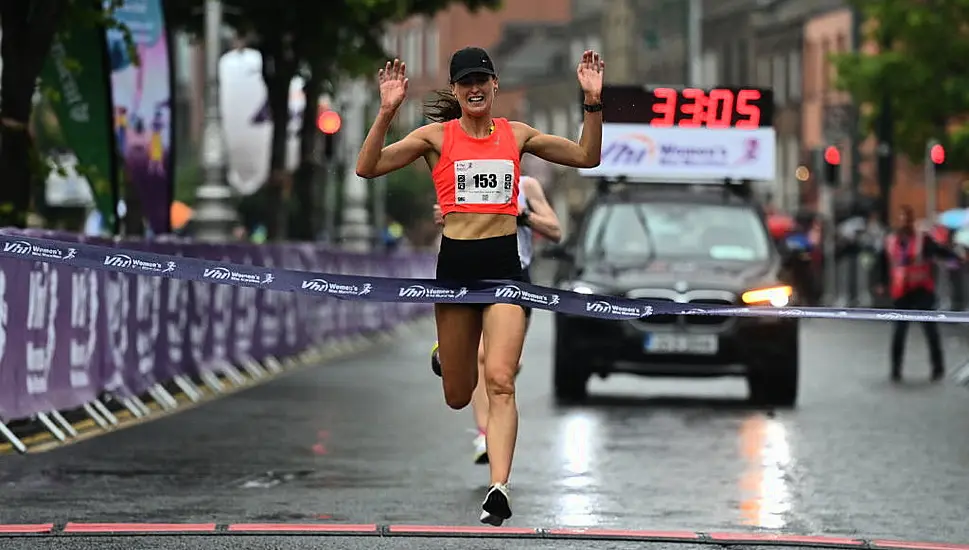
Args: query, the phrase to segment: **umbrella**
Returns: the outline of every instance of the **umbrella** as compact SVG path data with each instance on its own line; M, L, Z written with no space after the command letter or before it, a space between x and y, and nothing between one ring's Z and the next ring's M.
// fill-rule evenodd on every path
M861 232L865 230L867 223L865 219L859 216L856 216L843 221L837 226L838 233L842 238L849 239L854 239Z
M767 223L768 229L774 239L778 239L783 237L794 228L795 222L793 218L789 216L781 214L773 214L767 217Z
M959 229L969 224L969 209L950 209L938 215L937 222L941 225L951 229Z
M957 245L965 248L969 248L969 228L962 229L957 231L953 237L953 243Z

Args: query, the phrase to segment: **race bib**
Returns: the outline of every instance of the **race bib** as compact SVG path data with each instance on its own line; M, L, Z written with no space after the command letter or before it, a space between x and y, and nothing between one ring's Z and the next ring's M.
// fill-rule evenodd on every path
M468 160L458 161L454 163L455 177L455 204L502 204L509 203L512 199L514 183L514 164L512 160L489 159L482 160Z

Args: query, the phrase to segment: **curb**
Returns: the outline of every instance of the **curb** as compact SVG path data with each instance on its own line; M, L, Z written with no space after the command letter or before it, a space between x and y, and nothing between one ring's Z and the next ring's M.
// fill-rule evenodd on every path
M311 535L324 537L443 538L558 539L596 541L626 541L648 543L675 543L714 546L742 545L747 546L771 546L883 550L969 550L969 544L906 541L886 539L861 539L833 536L815 536L757 532L748 533L629 530L565 528L541 528L350 524L289 524L255 523L224 524L208 523L87 523L69 522L65 524L46 523L41 524L0 525L0 538L159 536L301 536Z
M167 397L156 394L147 394L136 399L142 407L120 408L111 412L114 422L105 422L97 412L95 417L69 422L60 417L55 427L60 429L63 440L42 420L38 424L41 431L19 438L25 448L21 451L11 443L0 443L0 456L41 453L179 413L281 378L291 373L355 355L364 351L389 344L402 337L409 336L427 327L433 316L423 315L402 323L390 330L343 338L312 347L295 356L278 359L270 356L260 363L254 360L247 365L230 364L211 367L209 381L187 381L189 391L195 393L194 399L182 389L168 393ZM14 528L33 529L37 526L0 526L0 535L10 534ZM53 410L50 415L55 418L61 414Z

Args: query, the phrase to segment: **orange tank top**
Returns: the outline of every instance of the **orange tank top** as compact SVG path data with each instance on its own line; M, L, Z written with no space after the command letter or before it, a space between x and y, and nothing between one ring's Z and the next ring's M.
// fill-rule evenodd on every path
M510 123L504 118L494 118L494 132L486 138L471 137L461 127L458 120L452 120L444 123L444 135L440 158L432 173L439 206L443 215L453 212L517 215L521 154Z

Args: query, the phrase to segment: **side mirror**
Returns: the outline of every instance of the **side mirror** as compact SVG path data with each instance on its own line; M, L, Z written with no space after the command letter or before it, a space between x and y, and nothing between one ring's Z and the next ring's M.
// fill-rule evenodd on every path
M547 247L543 250L541 255L546 258L569 261L573 259L573 255L567 248L567 247L561 244L554 244Z

